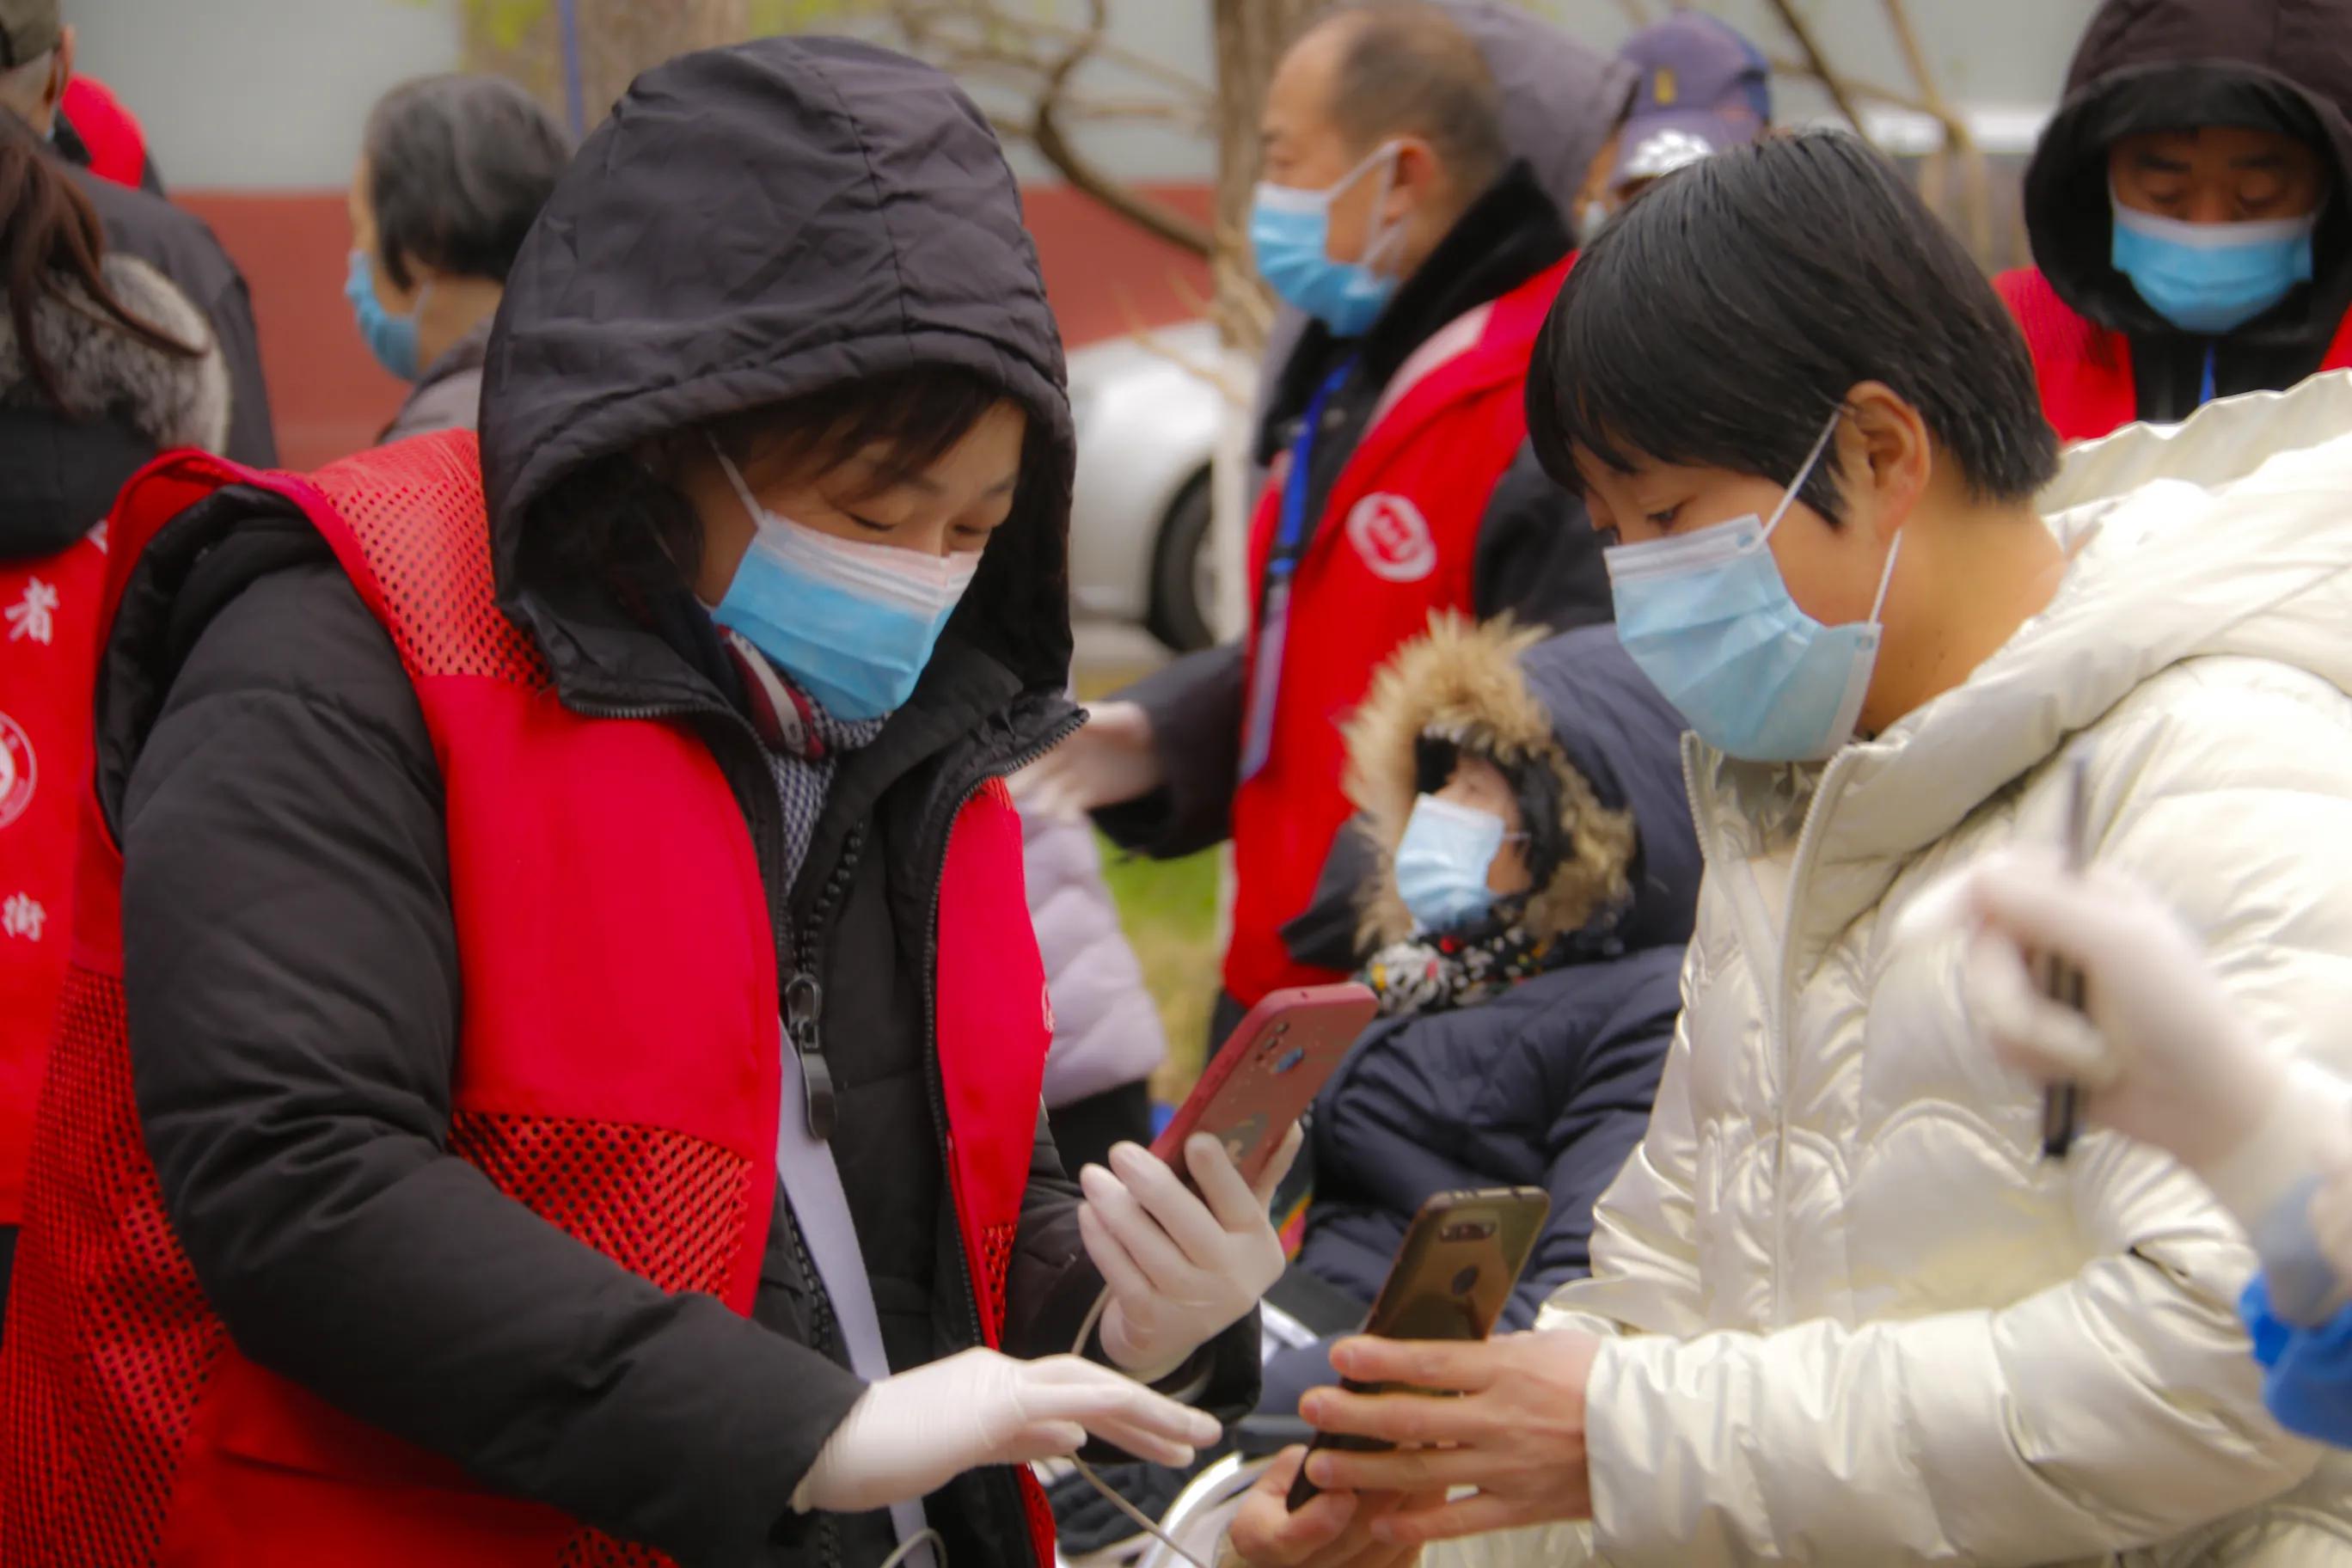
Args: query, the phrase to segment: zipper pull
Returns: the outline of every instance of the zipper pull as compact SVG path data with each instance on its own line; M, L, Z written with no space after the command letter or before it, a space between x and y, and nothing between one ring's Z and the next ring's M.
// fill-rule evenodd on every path
M819 1026L823 997L820 984L813 975L803 973L793 975L783 994L786 1035L791 1047L798 1055L803 1090L805 1121L811 1135L820 1142L828 1142L835 1121L835 1093L832 1076L821 1050Z

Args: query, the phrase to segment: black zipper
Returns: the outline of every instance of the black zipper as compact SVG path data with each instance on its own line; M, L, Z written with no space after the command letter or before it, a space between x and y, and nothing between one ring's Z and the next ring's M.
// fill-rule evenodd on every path
M812 1136L828 1144L836 1121L837 1103L833 1077L822 1053L822 944L841 900L845 895L865 844L865 826L853 827L807 916L794 929L795 967L781 993L788 1044L798 1053L803 1088L804 1113Z

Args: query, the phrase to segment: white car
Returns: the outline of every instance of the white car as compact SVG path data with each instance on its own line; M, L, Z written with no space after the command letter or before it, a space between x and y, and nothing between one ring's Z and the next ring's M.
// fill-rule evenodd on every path
M1068 381L1077 443L1070 559L1073 608L1078 616L1138 622L1174 650L1186 651L1209 646L1215 580L1210 549L1210 463L1225 407L1223 392L1197 368L1214 364L1221 351L1214 328L1208 321L1190 321L1138 337L1117 337L1074 351L1068 357Z

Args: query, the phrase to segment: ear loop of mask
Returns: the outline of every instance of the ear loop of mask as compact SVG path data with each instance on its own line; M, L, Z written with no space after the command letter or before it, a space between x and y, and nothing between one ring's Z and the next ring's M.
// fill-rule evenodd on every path
M1759 537L1767 542L1794 503L1832 440L1844 412L1842 406L1834 412L1802 464L1796 478L1783 495ZM1882 626L1881 616L1902 543L1903 535L1899 529L1889 551L1866 625Z
M1371 222L1381 226L1368 241L1359 264L1373 276L1381 276L1381 265L1403 236L1404 227L1402 219L1391 224L1378 215L1394 186L1397 161L1403 143L1392 141L1383 143L1339 185L1333 188L1334 198L1373 159L1383 160L1381 179L1371 208Z

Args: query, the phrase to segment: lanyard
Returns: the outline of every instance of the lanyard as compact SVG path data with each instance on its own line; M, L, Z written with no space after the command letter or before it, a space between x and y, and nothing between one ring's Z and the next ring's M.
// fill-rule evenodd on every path
M2214 399L2216 389L2216 358L2218 351L2218 343L2209 342L2204 360L2200 390L2199 400L2199 407Z
M1308 541L1307 510L1311 489L1311 461L1313 446L1328 405L1356 365L1352 357L1332 371L1309 399L1292 450L1282 499L1276 532L1267 567L1269 579L1285 581L1293 574Z
M1254 664L1245 706L1239 777L1246 782L1264 768L1270 753L1275 710L1285 650L1292 576L1310 540L1307 517L1313 446L1328 403L1355 365L1352 358L1331 372L1309 400L1291 453L1281 498L1276 531L1269 553Z

